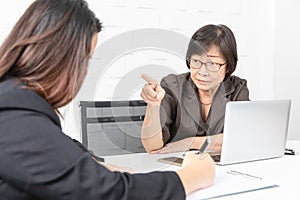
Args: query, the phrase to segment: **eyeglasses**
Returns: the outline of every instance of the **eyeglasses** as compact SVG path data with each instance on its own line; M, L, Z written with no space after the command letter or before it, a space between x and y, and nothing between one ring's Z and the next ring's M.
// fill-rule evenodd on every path
M224 64L213 62L214 61L202 62L202 61L198 59L190 58L188 61L191 68L194 69L199 69L204 65L206 69L207 70L211 72L215 72L219 71L221 67L225 65L227 63L222 63Z

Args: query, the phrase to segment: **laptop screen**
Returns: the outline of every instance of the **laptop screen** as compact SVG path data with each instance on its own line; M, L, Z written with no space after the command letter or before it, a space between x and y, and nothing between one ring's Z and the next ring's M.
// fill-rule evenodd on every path
M283 156L284 152L287 135L290 112L291 100L264 100L262 101L244 101L228 102L226 106L224 128L222 149L220 162L218 163L221 165L245 162L278 157Z

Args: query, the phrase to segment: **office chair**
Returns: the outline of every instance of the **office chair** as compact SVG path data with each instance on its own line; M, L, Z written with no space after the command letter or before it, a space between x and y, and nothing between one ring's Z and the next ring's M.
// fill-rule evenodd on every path
M84 146L93 151L94 154L101 156L145 152L140 137L142 124L144 119L146 107L147 104L141 100L131 100L129 101L80 101L82 133L82 142Z

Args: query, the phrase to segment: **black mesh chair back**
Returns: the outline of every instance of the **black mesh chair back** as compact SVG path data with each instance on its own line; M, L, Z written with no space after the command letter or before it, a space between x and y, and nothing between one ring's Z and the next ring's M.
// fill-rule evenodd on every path
M131 100L129 101L80 101L82 133L82 142L86 147L94 152L94 154L101 156L145 152L141 142L141 129L145 114L146 106L147 104L141 100Z

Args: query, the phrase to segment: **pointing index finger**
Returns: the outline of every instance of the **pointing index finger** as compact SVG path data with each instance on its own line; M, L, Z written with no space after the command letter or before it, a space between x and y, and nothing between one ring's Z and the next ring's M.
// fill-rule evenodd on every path
M158 81L152 78L148 75L143 73L142 75L141 73L141 77L145 80L150 84L159 84Z

